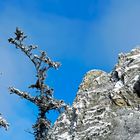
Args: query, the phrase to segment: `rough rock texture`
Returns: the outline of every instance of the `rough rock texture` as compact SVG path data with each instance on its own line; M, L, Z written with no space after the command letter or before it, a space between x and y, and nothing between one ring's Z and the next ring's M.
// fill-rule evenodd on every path
M79 88L78 92L74 101L72 107L67 107L66 111L59 116L53 127L49 132L47 140L140 140L140 105L139 107L140 101L140 48L136 48L138 49L133 49L130 53L124 54L123 53L119 54L118 62L115 67L111 73L107 73L103 71L99 70L92 70L87 73L84 78Z

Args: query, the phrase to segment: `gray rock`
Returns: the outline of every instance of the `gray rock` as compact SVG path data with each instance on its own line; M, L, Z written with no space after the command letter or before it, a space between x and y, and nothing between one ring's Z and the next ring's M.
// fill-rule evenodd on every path
M103 71L99 70L92 70L87 73L79 87L76 97L73 103L72 107L67 107L66 111L59 116L51 130L49 131L48 136L45 140L140 140L140 48L135 48L130 53L124 54L121 53L119 56L118 62L112 72L109 74Z

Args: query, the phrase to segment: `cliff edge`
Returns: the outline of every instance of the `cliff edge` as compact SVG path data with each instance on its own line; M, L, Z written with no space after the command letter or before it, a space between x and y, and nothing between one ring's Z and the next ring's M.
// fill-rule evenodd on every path
M80 86L75 99L73 103L72 107L67 107L65 112L60 115L56 121L53 127L49 132L46 140L140 140L140 48L137 48L130 51L132 52L124 54L120 53L118 58L118 62L111 73L107 73L103 71L99 70L92 70L86 73Z

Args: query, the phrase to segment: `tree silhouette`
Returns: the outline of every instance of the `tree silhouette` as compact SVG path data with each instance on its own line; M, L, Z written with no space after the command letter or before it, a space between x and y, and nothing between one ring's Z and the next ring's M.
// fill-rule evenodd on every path
M31 102L37 106L39 111L38 116L36 123L32 126L34 131L35 140L45 140L46 137L49 129L51 128L51 123L46 116L49 111L52 110L57 110L60 112L65 109L66 105L63 100L58 100L53 97L53 91L55 91L51 88L46 84L45 85L47 71L51 68L57 69L59 68L61 64L59 62L55 62L50 59L47 55L45 51L40 51L40 55L33 54L33 50L38 48L34 45L26 45L25 46L24 41L27 37L20 29L16 28L15 37L13 38L9 38L8 41L12 44L14 44L16 48L21 50L31 61L35 67L36 71L36 77L37 79L35 83L29 86L29 88L36 89L39 93L38 95L34 96L26 92L21 91L18 89L13 87L9 87L10 93L12 94L16 94L21 97Z

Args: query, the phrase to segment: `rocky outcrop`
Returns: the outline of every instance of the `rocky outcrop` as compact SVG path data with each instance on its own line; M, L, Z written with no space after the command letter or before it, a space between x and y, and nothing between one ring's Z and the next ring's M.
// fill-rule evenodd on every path
M45 140L140 140L140 48L135 48L130 53L124 54L123 53L119 54L118 62L115 67L111 73L107 73L103 71L99 70L92 70L87 73L84 78L79 88L78 92L74 101L72 107L67 107L65 112L60 115L56 121L53 127L49 132L48 136Z

